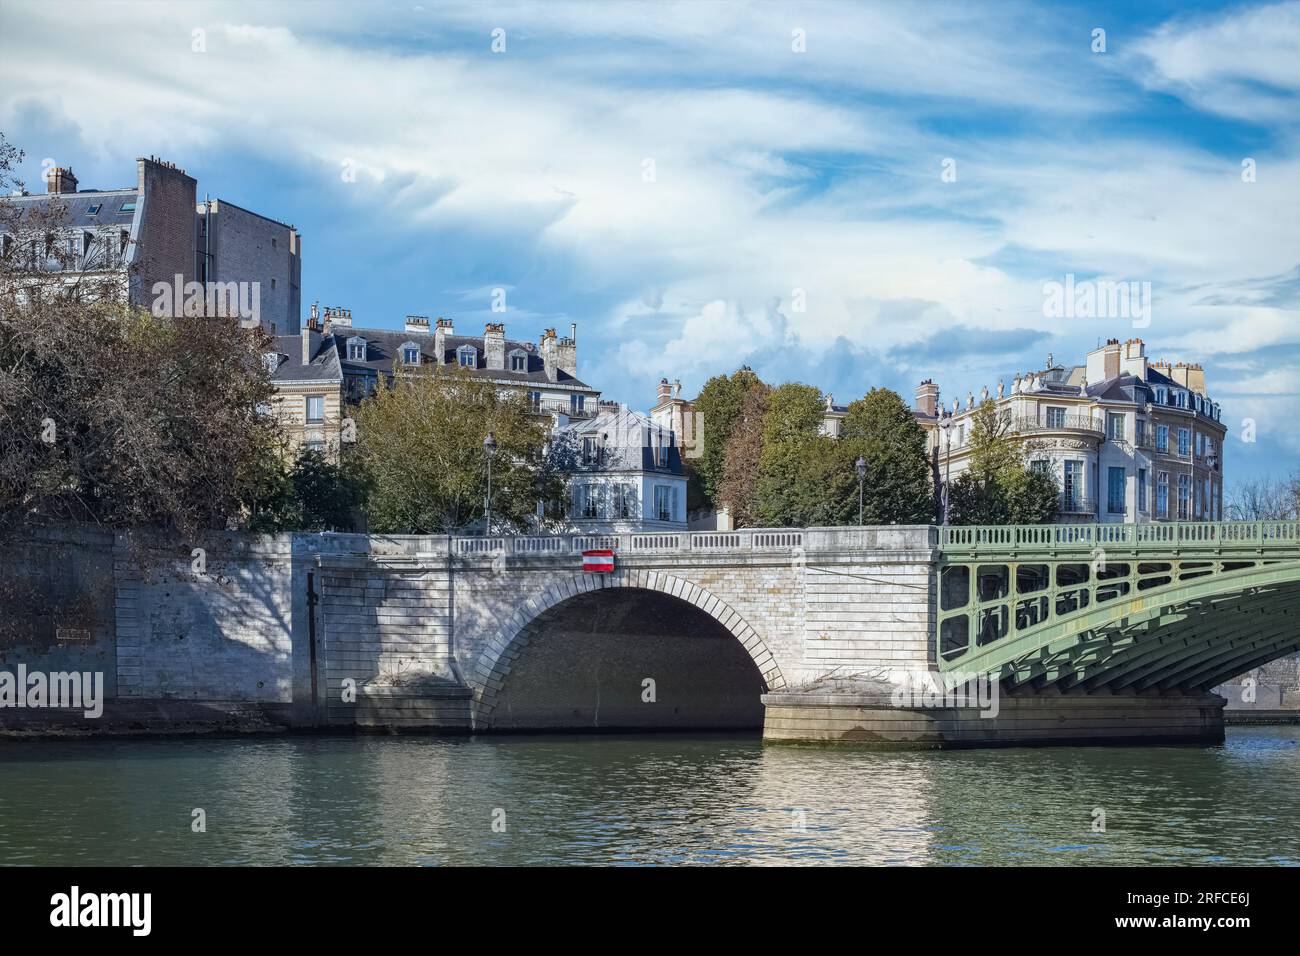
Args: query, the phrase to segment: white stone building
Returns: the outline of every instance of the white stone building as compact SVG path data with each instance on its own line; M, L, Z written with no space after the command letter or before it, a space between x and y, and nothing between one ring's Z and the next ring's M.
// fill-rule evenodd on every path
M572 421L557 426L552 445L564 448L572 460L566 463L572 472L568 488L568 522L574 530L611 531L670 531L687 529L686 480L680 448L672 428L646 415L621 407L602 404L600 412L592 418Z
M1049 358L1044 369L998 382L994 392L987 388L943 407L938 384L928 380L917 388L916 416L930 435L930 448L938 453L940 481L954 480L969 467L973 415L983 398L992 398L1010 433L1024 443L1030 467L1050 473L1061 490L1060 520L1086 522L1196 521L1222 519L1224 426L1219 405L1208 396L1203 368L1196 364L1149 362L1141 339L1113 340L1087 354L1085 365L1063 366Z

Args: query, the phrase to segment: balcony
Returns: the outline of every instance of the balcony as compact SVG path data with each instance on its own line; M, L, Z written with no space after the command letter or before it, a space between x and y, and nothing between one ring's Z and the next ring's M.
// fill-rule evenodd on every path
M1060 420L1060 424L1047 424L1031 417L1023 416L1012 419L1011 426L1013 432L1023 434L1066 431L1081 432L1101 436L1105 434L1104 422L1101 418L1085 415L1067 415Z
M1097 512L1097 499L1086 498L1077 494L1063 493L1059 496L1058 505L1058 511L1061 516L1074 515L1090 515L1095 516Z
M544 400L532 403L532 408L534 412L551 415L562 414L572 419L587 419L595 417L598 408L594 403L579 409L574 407L568 402L556 399L557 400Z

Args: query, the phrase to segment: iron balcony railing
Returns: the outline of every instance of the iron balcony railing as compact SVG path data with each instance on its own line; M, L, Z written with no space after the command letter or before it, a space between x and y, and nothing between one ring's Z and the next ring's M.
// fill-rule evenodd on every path
M1066 414L1058 422L1050 423L1027 416L1022 416L1012 419L1012 429L1017 433L1028 433L1054 431L1067 431L1084 432L1103 436L1105 431L1102 419L1086 415L1074 415Z
M1099 547L1134 550L1167 551L1188 547L1238 550L1282 547L1300 552L1300 521L1243 521L1239 522L1118 523L985 526L945 526L940 528L939 545L942 550L1015 551L1022 552L1074 550L1087 551Z
M1095 498L1086 498L1082 496L1063 493L1059 496L1058 510L1061 515L1095 515L1097 511L1097 502Z

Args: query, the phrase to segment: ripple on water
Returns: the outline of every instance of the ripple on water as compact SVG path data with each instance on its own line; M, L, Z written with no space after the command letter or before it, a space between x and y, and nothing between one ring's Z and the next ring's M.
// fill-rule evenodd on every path
M754 738L665 736L456 739L367 737L25 743L5 748L0 759L0 860L13 864L521 864L596 863L616 865L861 863L895 865L1157 864L1295 864L1300 855L1300 727L1233 728L1224 747L1094 748L885 753L766 747ZM193 809L207 814L207 833L191 832ZM1097 809L1104 811L1105 831L1094 831Z

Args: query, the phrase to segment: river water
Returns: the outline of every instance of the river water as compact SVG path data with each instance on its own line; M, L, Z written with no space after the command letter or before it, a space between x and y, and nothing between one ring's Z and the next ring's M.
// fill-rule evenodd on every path
M1231 728L1224 747L1064 748L890 753L763 746L756 737L687 736L332 737L46 742L0 742L0 864L613 864L1207 864L1300 864L1300 727ZM199 809L207 832L194 832Z

